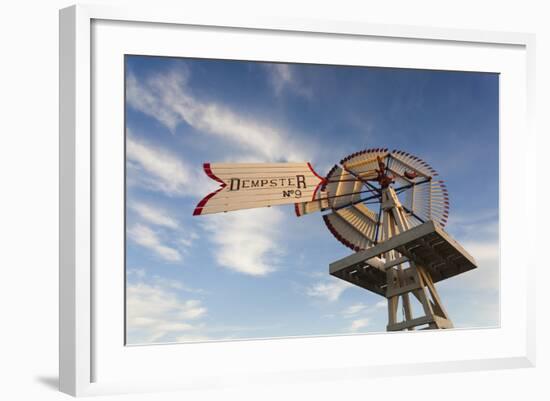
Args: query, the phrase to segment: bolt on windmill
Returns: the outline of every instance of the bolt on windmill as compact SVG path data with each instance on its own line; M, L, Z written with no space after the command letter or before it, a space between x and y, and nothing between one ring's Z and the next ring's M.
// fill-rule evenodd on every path
M447 221L449 210L449 199L446 187L435 170L420 158L403 151L376 148L356 152L344 158L323 177L317 174L309 163L255 163L251 164L205 163L203 169L208 176L220 183L220 188L200 201L192 214L199 215L294 203L297 217L316 212L322 213L327 228L340 242L355 252L329 265L330 274L386 298L388 302L388 331L453 328L453 324L443 305L434 284L477 267L474 258L443 229ZM412 301L419 304L420 316L415 316Z

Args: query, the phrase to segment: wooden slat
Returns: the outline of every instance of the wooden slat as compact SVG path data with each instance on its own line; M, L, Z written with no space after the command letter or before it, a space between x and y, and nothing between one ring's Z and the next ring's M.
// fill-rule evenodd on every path
M400 163L401 163L403 168L409 170L416 171L418 175L422 176L426 178L430 178L432 176L431 175L430 171L426 168L416 167L409 162L404 156L393 153L392 152L391 156L395 160L391 162L393 167L395 162Z
M362 189L364 185L360 180L356 180L353 187L352 192L353 194L350 199L350 202L353 203L357 201L361 198L361 193L359 193Z
M335 230L346 240L352 244L360 248L365 249L370 245L371 241L352 224L349 220L346 214L342 215L339 210L339 212L332 213L328 216Z
M366 205L365 205L361 203L354 205L357 210L364 215L374 223L376 224L377 222L377 214L366 206Z
M206 214L234 211L236 210L256 208L274 206L279 205L290 204L286 199L280 199L278 200L273 200L267 205L263 202L251 202L235 204L216 205L210 206L209 202L206 206L201 208L199 207L195 209L201 209L201 215Z
M332 208L338 208L350 204L352 199L355 185L357 181L351 181L354 177L350 174L346 172L342 171L342 173L340 176L340 181L336 187L336 191L332 200ZM333 195L329 195L329 197ZM347 196L345 195L350 194Z
M358 232L362 235L366 237L372 242L374 241L373 236L369 236L368 233L367 228L373 225L372 221L371 221L363 214L357 210L355 206L351 206L340 210L336 213L346 218L346 220L356 228Z
M241 170L245 169L266 168L280 169L302 167L308 164L308 162L295 162L293 163L208 163L212 169L229 170Z
M319 180L315 175L308 171L276 171L265 171L263 172L250 170L244 171L240 171L219 173L216 169L213 173L219 178L225 181L227 181L233 178L254 178L258 179L265 178L273 179L282 178L294 178L298 175L302 175L306 177L306 179L314 179Z
M344 163L344 167L347 169L356 169L369 164L375 164L377 167L377 157L375 156L362 160L361 159L357 160L352 159L349 161Z
M299 197L292 196L284 198L283 199L280 193L281 192L264 194L261 193L247 196L243 196L239 194L235 196L222 196L225 194L221 192L216 196L212 197L207 204L211 206L218 205L224 205L239 204L243 205L252 204L258 204L262 202L266 202L265 207L272 202L281 200L285 202L281 203L282 204L286 203L288 204L300 202L302 200L307 199L309 202L313 197L313 189L310 190L302 190L302 195Z
M433 316L424 316L422 317L416 318L411 320L387 325L387 331L399 331L407 328L410 326L420 326L424 324L428 324L434 322L434 319L435 320Z

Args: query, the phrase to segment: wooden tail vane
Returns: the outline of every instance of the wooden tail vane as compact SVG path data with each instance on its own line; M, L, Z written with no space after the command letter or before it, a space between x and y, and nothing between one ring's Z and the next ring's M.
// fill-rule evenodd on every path
M443 229L447 222L450 204L446 186L442 180L436 178L437 172L422 159L404 151L375 148L360 151L345 157L323 177L316 173L310 163L261 163L241 164L223 163L203 164L205 173L220 184L220 188L202 199L192 214L199 215L293 203L296 216L317 212L322 213L327 228L341 243L353 250L354 254L330 264L330 274L373 292L388 299L388 330L411 330L421 328L436 329L454 327L433 284L477 267L475 260L452 238ZM424 315L417 317L413 316L412 299L419 302ZM398 303L402 304L402 320L398 319Z
M193 214L198 215L232 211L243 209L266 207L274 205L293 204L297 202L315 200L318 190L326 180L314 171L310 163L250 163L246 164L206 163L203 166L205 173L214 180L220 183L220 188L202 199L196 207Z

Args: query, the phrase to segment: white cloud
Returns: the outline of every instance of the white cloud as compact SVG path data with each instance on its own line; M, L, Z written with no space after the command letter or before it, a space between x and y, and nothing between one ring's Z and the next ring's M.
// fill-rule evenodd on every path
M186 68L182 67L166 73L150 76L142 81L138 81L134 75L129 74L127 81L127 99L130 106L156 119L174 132L179 123L185 122L193 127L202 134L211 135L228 142L242 150L260 157L264 161L279 161L283 160L298 161L307 161L311 159L307 151L312 145L304 146L296 141L294 135L269 123L257 120L249 116L241 115L222 104L214 102L204 102L193 96L188 88L189 72Z
M342 317L348 319L353 319L345 329L352 332L356 332L372 324L371 318L378 322L381 313L381 309L385 308L388 302L384 299L373 304L357 303L348 307L342 311Z
M368 306L366 304L362 303L358 303L350 306L343 310L342 314L345 316L351 316L356 315L366 310Z
M211 339L211 338L205 335L187 334L176 337L176 342L194 342L207 341Z
M186 230L184 234L183 233L184 237L178 239L178 241L179 245L185 248L190 248L194 241L200 238L200 237L196 232L188 230Z
M367 318L363 318L359 319L353 320L350 326L350 331L355 332L359 331L359 330L368 326L370 322L371 321Z
M142 343L179 341L187 335L192 336L199 336L198 331L203 330L203 325L198 325L194 322L206 314L207 308L203 306L200 300L189 299L185 300L179 297L174 291L174 286L166 286L157 284L153 285L141 282L127 286L126 291L128 343Z
M387 301L388 300L384 299L379 301L373 306L376 308L386 308L387 306Z
M129 163L129 172L134 173L131 178L136 180L144 186L154 190L162 191L169 195L182 194L185 192L185 186L190 182L189 169L176 157L166 151L148 144L139 141L129 135L127 136L126 147L127 159Z
M451 212L449 216L449 222L445 229L447 231L462 241L469 240L487 240L487 238L498 238L499 220L498 209L487 209L483 210L478 210L465 213L461 213Z
M494 241L495 242L465 242L461 244L477 261L481 261L498 262L499 258L499 246L498 242Z
M132 227L133 238L136 242L155 251L168 260L178 260L178 249L185 254L199 236L194 231L187 229L183 229L177 219L171 216L164 210L156 206L136 201L130 203L129 207L135 211L139 217L139 219L143 224ZM144 224L147 223L172 231L170 233L171 245L168 247L162 244L158 234Z
M489 290L498 290L500 285L499 280L499 245L497 240L488 242L465 242L461 243L465 250L473 256L477 263L477 268L449 280L449 283L443 282L438 285L442 285L456 288L458 286L470 290L474 289Z
M310 287L306 289L306 294L310 296L324 299L328 301L333 302L339 299L340 295L348 288L352 287L354 285L344 280L339 280L334 279L329 282L319 282Z
M152 275L151 281L155 286L159 286L165 288L171 289L180 290L191 293L204 294L205 292L203 289L190 287L184 284L182 281L168 278L162 277L158 275Z
M169 151L138 139L128 132L126 142L127 163L128 171L128 183L150 190L162 192L170 196L184 196L188 195L197 196L202 196L206 193L217 188L218 184L207 177L202 170L202 166L191 167L181 158Z
M488 293L473 299L461 300L460 308L456 308L456 313L452 314L453 320L454 327L487 327L500 325L500 311L498 297L496 294Z
M145 269L141 268L129 268L131 269L127 269L127 274L130 276L135 276L138 278L143 278L146 276L146 272Z
M260 208L233 212L225 214L202 216L202 227L209 232L209 238L215 246L213 252L218 264L234 271L255 276L263 276L277 269L278 258L282 253L280 242L281 234L279 230L284 214L281 210L274 208Z
M299 95L308 98L312 98L312 93L311 89L303 85L297 78L294 70L291 65L278 63L279 64L265 64L265 67L269 75L269 80L277 96L280 96L285 89Z
M134 202L129 206L140 215L146 221L155 225L167 227L168 228L177 229L179 225L177 220L168 215L165 211L157 207L152 206L147 204L138 202Z
M181 260L181 255L177 249L164 245L156 233L147 226L138 223L133 225L128 231L128 235L133 241L142 246L153 251L165 260L175 262Z
M134 74L127 74L126 89L126 97L128 102L133 108L142 112L156 119L171 130L174 131L177 125L181 122L181 118L173 107L166 107L167 98L175 96L171 93L174 89L165 85L160 76L150 78L147 85L140 84ZM182 86L186 83L188 75L188 70L181 66L177 74L171 74L169 78L175 86Z
M446 229L449 232L458 240L466 251L473 256L479 266L475 269L443 282L437 285L443 288L473 290L499 290L499 230L498 209L474 210L468 213L451 213L449 223Z

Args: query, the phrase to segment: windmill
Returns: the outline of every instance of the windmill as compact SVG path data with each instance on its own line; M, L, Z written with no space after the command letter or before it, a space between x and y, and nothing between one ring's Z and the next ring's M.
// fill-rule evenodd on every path
M327 228L341 243L355 252L329 265L330 274L386 298L388 302L388 331L453 328L452 322L441 301L435 283L476 268L476 261L443 229L447 222L450 205L447 188L434 169L420 158L403 151L378 148L363 150L349 155L333 166L325 177L318 175L309 163L203 164L206 175L220 183L220 188L200 201L192 214L197 215L293 203L297 217L312 213L321 213Z

